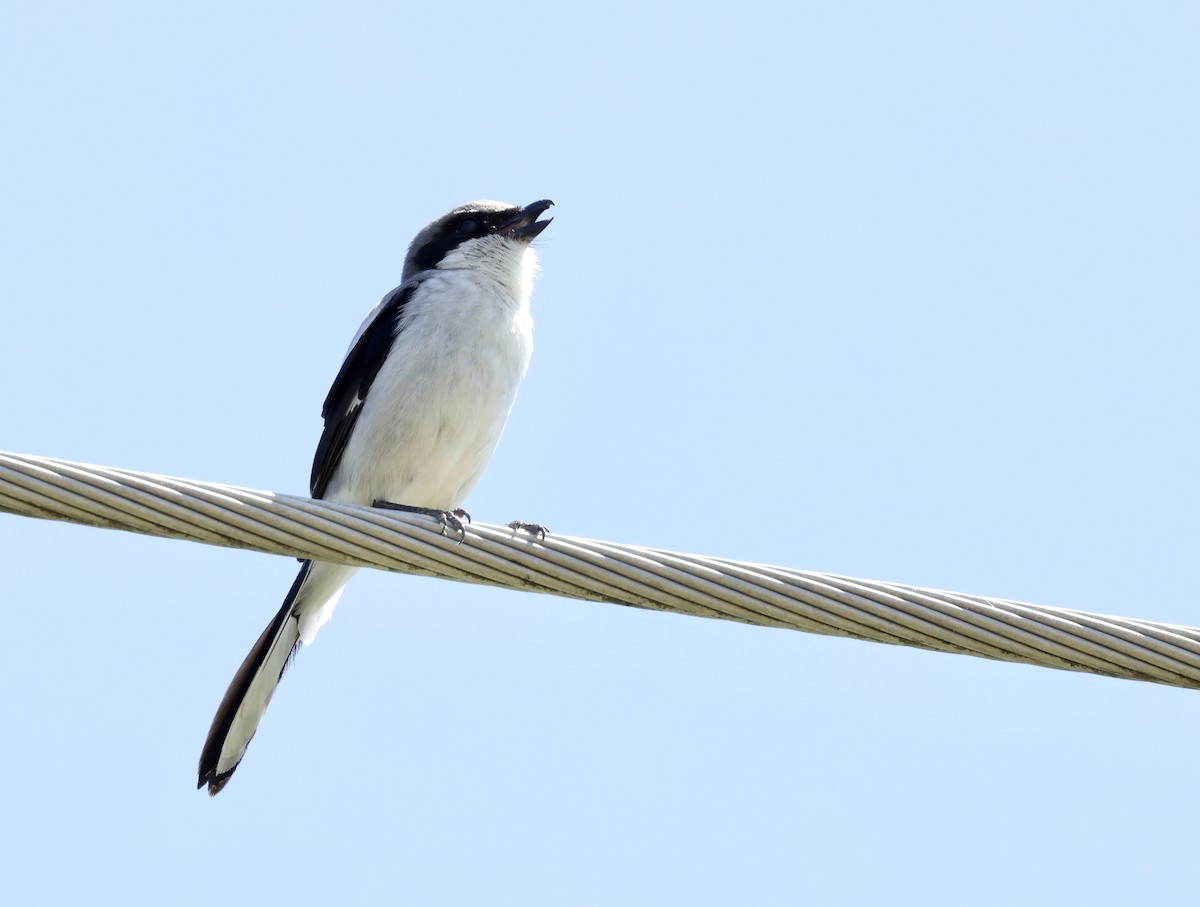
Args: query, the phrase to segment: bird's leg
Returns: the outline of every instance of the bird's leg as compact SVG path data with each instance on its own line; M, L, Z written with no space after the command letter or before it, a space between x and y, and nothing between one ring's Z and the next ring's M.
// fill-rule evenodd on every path
M458 536L457 540L460 544L465 538L466 534L463 520L470 522L470 514L462 508L457 508L452 511L440 510L442 509L400 504L379 499L373 502L372 506L377 508L432 516L440 522L442 534L447 537L452 533Z

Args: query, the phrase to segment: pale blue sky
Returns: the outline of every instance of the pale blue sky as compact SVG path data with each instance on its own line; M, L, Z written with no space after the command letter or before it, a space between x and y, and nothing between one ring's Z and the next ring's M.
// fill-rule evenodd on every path
M560 532L1197 625L1200 282L1200 11L1189 3L819 4L233 4L9 4L0 9L0 271L4 449L294 493L305 491L322 399L362 315L399 280L405 244L429 219L470 198L556 199L555 223L542 237L534 362L496 459L466 505L478 520L535 519ZM215 801L193 789L198 750L228 679L290 585L295 563L286 559L0 515L0 562L6 566L0 896L6 903L835 904L1187 903L1193 898L1199 697L1190 691L377 573L358 575L316 645L300 654L236 777Z

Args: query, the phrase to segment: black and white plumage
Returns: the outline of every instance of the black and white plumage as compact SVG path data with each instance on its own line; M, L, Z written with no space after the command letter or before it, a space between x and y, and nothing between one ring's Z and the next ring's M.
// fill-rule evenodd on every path
M544 199L521 208L494 201L478 201L458 207L421 230L409 247L400 286L385 296L363 321L323 405L324 429L315 454L311 478L312 497L340 502L371 505L385 502L446 512L456 509L480 477L499 440L532 352L532 322L529 305L537 258L529 244L551 221L538 219L553 203ZM355 568L316 561L305 561L282 606L239 668L216 713L200 758L198 788L207 784L210 795L220 792L239 764L292 654L304 643L311 643L332 612Z

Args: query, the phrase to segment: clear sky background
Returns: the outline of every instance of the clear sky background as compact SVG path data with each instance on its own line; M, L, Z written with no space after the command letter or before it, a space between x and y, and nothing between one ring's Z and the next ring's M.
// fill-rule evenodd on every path
M0 8L0 294L0 448L292 493L305 493L322 400L362 315L399 280L405 246L423 224L467 199L556 200L534 298L537 351L499 452L466 506L481 521L538 520L557 532L1197 625L1194 576L1200 536L1196 389L1200 383L1200 8L1190 3L291 4L49 2ZM238 904L832 904L1193 903L1200 694L1159 686L373 572L353 580L333 621L292 666L238 775L215 801L193 788L199 747L228 680L293 580L290 559L0 515L6 627L0 670L0 899L7 903Z

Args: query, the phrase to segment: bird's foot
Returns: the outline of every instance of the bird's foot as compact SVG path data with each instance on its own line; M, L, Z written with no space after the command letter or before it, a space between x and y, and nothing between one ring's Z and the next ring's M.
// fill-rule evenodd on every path
M540 540L545 538L548 531L546 527L540 524L515 520L506 525L513 530L527 533L534 536Z
M461 508L457 508L452 511L448 511L439 509L400 504L383 500L375 500L371 506L378 508L432 516L440 522L442 535L449 537L452 535L457 536L457 542L461 543L466 537L464 522L469 523L471 519L469 513Z

